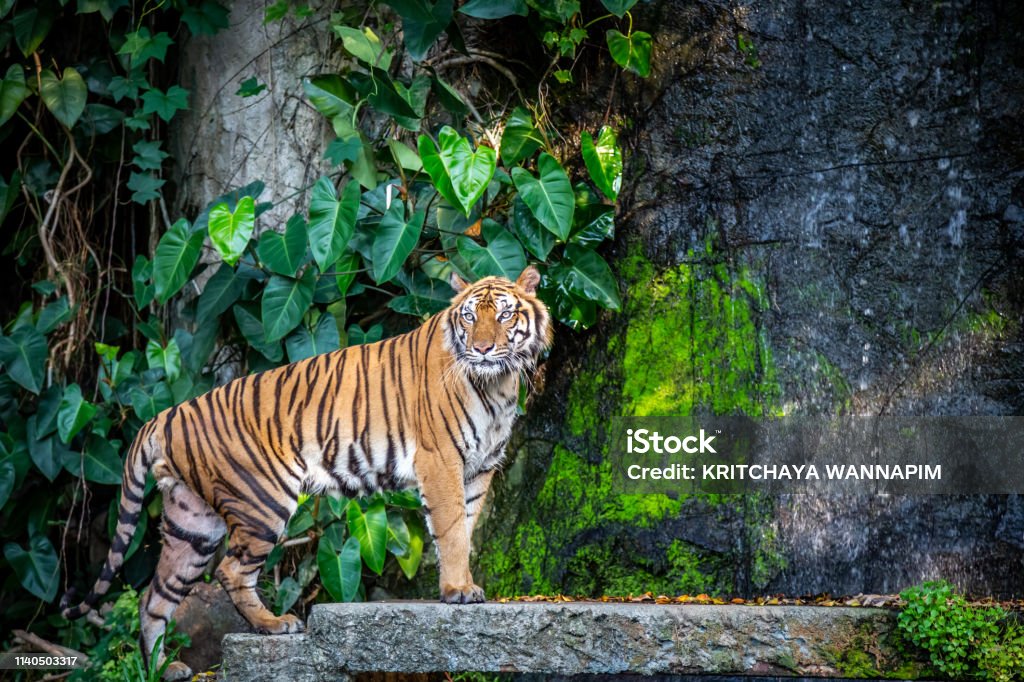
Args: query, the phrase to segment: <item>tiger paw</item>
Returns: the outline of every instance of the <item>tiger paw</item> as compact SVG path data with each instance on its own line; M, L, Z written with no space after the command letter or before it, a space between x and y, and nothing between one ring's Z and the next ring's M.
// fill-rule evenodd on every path
M174 661L169 664L163 674L162 679L166 682L179 682L182 680L188 680L193 677L193 673L189 666L182 662L178 661Z
M257 626L257 630L262 634L266 634L275 635L300 633L304 631L304 623L297 617L289 613L278 618L271 618L262 623Z
M473 583L463 586L443 586L441 592L441 601L445 603L456 604L483 603L486 599L485 594L483 589Z

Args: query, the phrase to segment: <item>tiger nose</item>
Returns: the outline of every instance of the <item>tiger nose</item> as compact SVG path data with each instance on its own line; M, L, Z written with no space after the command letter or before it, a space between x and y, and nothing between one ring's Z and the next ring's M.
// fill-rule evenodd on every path
M494 344L489 342L473 342L473 349L481 354L486 354L494 348Z

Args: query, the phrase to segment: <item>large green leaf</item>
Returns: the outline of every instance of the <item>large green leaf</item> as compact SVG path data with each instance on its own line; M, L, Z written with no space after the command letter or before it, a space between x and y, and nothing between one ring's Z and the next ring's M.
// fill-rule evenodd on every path
M354 232L361 194L359 185L351 181L344 187L340 201L330 178L321 177L315 184L311 194L308 236L314 259L322 272L327 272L343 253Z
M396 198L378 226L372 247L373 273L374 280L379 284L387 282L396 276L401 269L402 265L416 247L425 219L425 212L417 211L407 222L404 217L405 211L404 204Z
M329 119L334 119L338 117L352 118L358 97L349 83L339 76L331 74L314 77L303 81L303 89L313 105L319 112Z
M280 233L273 230L266 230L260 237L257 250L261 262L275 273L292 277L296 274L303 261L307 246L307 232L305 220L301 215L294 215L288 220L284 233Z
M569 291L584 298L594 301L606 308L613 310L619 310L621 306L616 279L606 261L594 251L574 244L568 244L564 252L566 269L563 284Z
M31 56L38 48L49 32L56 13L53 8L42 6L30 6L29 9L25 9L17 13L12 20L15 41L25 57Z
M322 583L332 598L338 601L351 602L356 598L361 580L362 563L360 559L360 542L356 537L350 536L339 551L327 534L320 539L317 554L317 562Z
M602 3L607 10L620 18L636 4L637 0L601 0Z
M479 245L470 237L460 236L457 241L457 247L460 254L470 265L477 278L492 276L504 277L514 281L526 266L526 257L518 240L503 227L493 221L487 220L485 223L484 236L487 241L487 247Z
M294 362L327 352L338 350L340 346L340 336L335 318L328 313L321 315L312 331L303 324L285 340L289 362Z
M16 329L10 336L0 337L0 360L9 376L22 387L38 395L42 387L45 366L48 354L46 338L32 325L25 325Z
M614 217L614 208L603 204L592 204L576 208L573 231L569 241L582 247L595 248L606 239L613 238L615 226Z
M145 352L149 369L162 369L169 383L173 383L179 377L181 370L181 350L176 339L172 338L164 345L151 340L147 344Z
M388 531L387 550L395 556L407 556L409 551L410 537L410 533L403 514L400 509L387 509Z
M133 294L136 308L140 310L148 306L155 296L155 286L151 281L153 277L153 263L141 254L137 256L132 268L131 275L133 287Z
M125 33L125 41L117 51L118 55L127 55L130 60L130 68L135 68L140 66L150 59L155 59L160 62L164 62L167 50L174 42L166 32L160 32L153 35L147 27L142 27L137 31Z
M3 79L0 83L0 126L7 122L15 113L17 109L27 96L29 92L22 66L18 64L11 64L8 69Z
M153 263L153 275L158 303L162 305L180 290L189 277L199 258L204 238L203 231L191 231L186 220L180 219L162 236L155 252Z
M406 577L411 580L415 576L421 561L424 542L425 530L419 514L413 514L406 518L409 535L408 549L405 555L395 557Z
M73 127L85 109L88 90L84 80L74 68L69 67L64 69L63 78L59 78L47 68L40 73L40 92L41 98L46 106L60 122L69 128Z
M378 575L382 573L386 554L388 520L384 501L378 498L372 501L364 513L358 504L348 504L348 526L351 536L357 539L359 543L361 555L368 568Z
M222 264L208 282L199 298L196 315L198 325L217 324L217 318L224 312L231 307L241 294L245 285L245 279L239 276L234 268L226 264Z
M160 195L159 190L166 182L164 179L155 177L152 173L142 173L132 172L127 183L127 188L133 190L132 201L140 204L144 204L159 197Z
M21 175L18 171L14 171L9 182L0 176L0 225L4 220L14 205L20 195L22 179Z
M414 61L422 61L437 38L445 31L451 21L453 12L453 0L439 0L432 5L424 0L385 0L402 18L402 27L406 49Z
M535 127L530 113L525 107L517 106L510 114L506 122L500 145L500 154L506 168L511 166L528 157L541 145L542 139Z
M471 0L459 8L460 12L478 19L497 19L513 15L526 16L528 12L526 0Z
M445 125L438 134L439 149L428 136L421 135L417 143L424 168L443 197L467 216L486 190L496 168L496 155L493 149L481 147L474 152L469 140L462 137L451 127Z
M362 30L344 25L334 25L333 30L342 40L344 48L353 56L369 65L385 70L389 70L392 60L392 55L390 51L383 47L379 37L368 27L362 26Z
M56 596L60 573L57 553L48 538L40 533L31 537L27 551L16 543L9 543L4 546L4 555L24 589L45 602L51 602Z
M581 149L583 158L591 178L600 190L610 199L614 201L617 197L621 184L623 163L621 152L617 144L617 135L611 127L605 126L600 131L596 142L591 136L589 132L583 131L581 138Z
M10 458L0 459L0 509L2 509L7 502L14 487L16 480L16 472L13 463Z
M117 450L109 440L92 434L87 439L85 447L81 453L69 452L64 466L75 476L83 476L87 481L108 485L116 485L121 483L123 466Z
M512 213L510 228L523 246L532 254L541 261L545 261L555 244L555 236L540 223L520 197L516 196L513 202Z
M280 362L283 357L283 350L279 342L267 342L263 323L256 314L256 309L248 307L249 304L236 304L233 308L233 313L239 330L250 346L272 362Z
M57 416L57 427L59 436L64 443L70 443L71 439L95 416L97 408L83 398L81 388L74 383L65 387L62 401Z
M139 419L145 423L164 410L172 406L173 402L173 395L168 385L162 380L151 386L143 388L137 386L130 389L129 394L131 404Z
M628 36L614 29L609 29L606 34L607 43L613 60L622 67L632 71L643 77L647 77L650 72L650 62L652 47L652 36L644 31L634 31Z
M523 200L540 223L563 241L567 240L570 234L575 206L575 198L571 184L565 171L556 159L547 153L542 153L538 160L539 180L523 168L513 168L511 172L514 184Z
M250 195L239 200L233 212L229 210L227 204L219 204L210 209L208 221L208 230L211 241L225 262L234 266L242 255L252 236L255 223L255 201Z
M315 286L316 275L312 269L308 269L300 279L296 279L275 275L268 282L262 296L261 315L266 343L278 341L292 331L299 323L312 302Z
M229 27L229 10L213 0L203 0L197 5L189 5L182 11L182 22L186 24L193 36L208 35L214 35L220 30Z

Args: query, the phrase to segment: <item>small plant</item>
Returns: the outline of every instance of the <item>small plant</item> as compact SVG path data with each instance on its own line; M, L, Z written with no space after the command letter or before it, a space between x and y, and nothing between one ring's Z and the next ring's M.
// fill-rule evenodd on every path
M977 679L1001 682L1024 679L1024 631L1015 623L1007 619L1009 615L1003 608L973 606L946 581L933 581L907 589L899 596L908 603L898 617L897 624L898 631L909 644L923 651L936 672L955 679Z

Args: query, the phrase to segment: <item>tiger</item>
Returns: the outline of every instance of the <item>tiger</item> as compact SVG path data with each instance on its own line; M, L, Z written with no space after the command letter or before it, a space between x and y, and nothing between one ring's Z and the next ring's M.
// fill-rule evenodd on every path
M214 572L238 610L257 632L272 634L301 633L304 623L291 613L277 617L262 604L255 587L262 568L297 507L299 492L359 497L379 491L418 487L427 526L438 556L440 600L445 603L465 604L485 601L485 591L474 582L469 563L471 537L494 473L500 468L516 417L522 377L529 377L554 336L548 310L536 293L542 276L530 265L514 281L493 275L470 284L454 273L449 280L455 293L447 307L410 332L370 344L352 346L237 379L158 414L141 428L126 455L115 536L100 575L82 603L69 607L74 594L65 595L63 615L72 620L89 612L108 590L130 544L142 509L146 474L151 471L163 499L162 546L154 576L140 599L140 646L148 666L154 651L158 668L166 662L161 639L177 606L189 593L227 537L228 549ZM188 666L178 660L167 666L165 680L191 677Z

